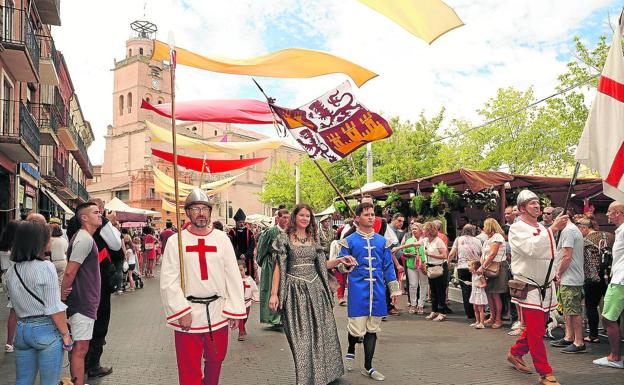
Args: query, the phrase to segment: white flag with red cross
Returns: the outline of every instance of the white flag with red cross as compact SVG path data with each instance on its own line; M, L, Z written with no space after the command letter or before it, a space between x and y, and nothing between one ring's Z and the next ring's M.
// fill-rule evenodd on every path
M612 44L600 79L596 96L591 109L575 155L576 160L594 170L598 171L603 181L604 194L615 200L624 202L624 58L622 48L622 37L624 33L624 17L620 17L619 26L614 35Z

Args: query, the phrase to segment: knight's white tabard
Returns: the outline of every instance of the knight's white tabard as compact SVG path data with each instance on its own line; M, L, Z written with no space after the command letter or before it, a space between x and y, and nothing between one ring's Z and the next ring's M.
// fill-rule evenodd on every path
M231 241L225 233L215 229L205 236L194 234L185 228L182 232L182 239L186 287L186 296L182 291L180 284L180 267L179 260L177 234L172 235L168 241L163 255L160 284L161 294L166 316L167 326L178 331L182 331L177 320L190 312L192 316L192 324L189 333L205 333L209 331L205 304L189 303L187 296L201 297L220 296L218 300L210 304L210 317L213 330L228 326L228 319L246 319L246 310L243 291L243 284Z
M515 279L535 285L537 283L543 286L550 261L556 256L555 240L552 232L541 224L536 227L520 220L511 225L508 238L511 249L511 268ZM512 297L512 302L516 303L523 307L541 310L548 312L557 306L554 283L553 281L542 300L539 289L534 289L529 291L526 299L520 300ZM547 281L552 281L558 268L556 260Z

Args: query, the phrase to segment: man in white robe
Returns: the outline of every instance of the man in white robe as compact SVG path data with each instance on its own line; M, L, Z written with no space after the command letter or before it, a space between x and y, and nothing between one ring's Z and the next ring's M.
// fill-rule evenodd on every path
M205 192L200 189L194 189L187 198L185 205L186 214L190 221L190 226L179 233L171 236L167 243L163 256L160 285L162 301L164 306L167 326L175 330L175 343L180 385L218 385L221 366L227 352L228 340L228 328L237 329L240 320L246 318L246 311L243 290L243 284L230 239L224 232L214 229L210 225L212 204ZM177 236L182 237L185 290L181 288L180 266ZM202 375L202 357L205 361Z
M507 358L518 371L531 374L531 370L521 358L530 352L534 366L540 376L539 384L546 385L560 385L552 373L552 369L548 361L544 344L542 339L545 331L545 321L550 311L557 306L554 280L557 266L552 266L547 278L547 273L550 263L555 259L556 245L553 233L562 229L567 225L568 217L563 215L558 217L548 229L538 222L537 218L541 215L541 210L538 196L529 190L522 190L518 196L517 203L520 214L520 219L512 224L509 231L509 241L511 249L511 265L514 279L529 284L526 298L512 298L512 302L518 304L521 308L526 327L508 354ZM542 296L541 286L547 288Z

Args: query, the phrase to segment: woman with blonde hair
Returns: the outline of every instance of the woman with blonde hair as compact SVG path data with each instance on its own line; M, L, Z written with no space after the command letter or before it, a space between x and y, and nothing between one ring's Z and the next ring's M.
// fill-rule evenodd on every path
M490 316L484 323L485 326L490 326L494 329L499 329L502 325L502 305L501 294L508 292L508 279L509 267L506 260L504 232L496 220L492 218L487 218L484 223L483 230L488 237L482 248L481 266L478 271L479 274L484 274L487 278L487 285L486 290L490 311Z

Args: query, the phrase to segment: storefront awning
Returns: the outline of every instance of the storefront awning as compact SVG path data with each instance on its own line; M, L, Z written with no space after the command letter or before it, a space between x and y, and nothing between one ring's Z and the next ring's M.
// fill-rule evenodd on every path
M52 199L55 203L61 207L66 214L66 218L70 218L74 216L74 211L65 204L57 195L45 188L45 187L41 186L41 190Z

